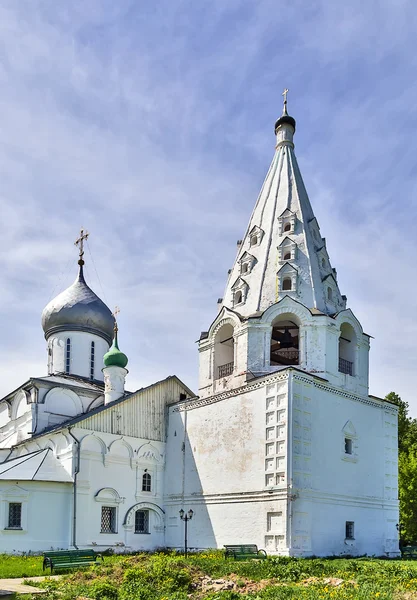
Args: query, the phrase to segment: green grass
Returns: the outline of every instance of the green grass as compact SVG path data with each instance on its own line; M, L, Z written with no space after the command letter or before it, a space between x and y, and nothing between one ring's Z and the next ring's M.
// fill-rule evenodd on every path
M43 598L50 600L76 600L79 596L102 600L349 600L417 600L417 560L387 560L367 558L347 559L298 559L274 556L262 561L241 561L225 560L221 551L208 551L198 555L191 555L186 559L180 554L142 554L131 556L114 556L105 558L104 564L81 570L64 576L58 581L45 581L40 585L47 591ZM14 573L27 573L28 565L38 576L41 559L2 556L0 560L0 574L15 563ZM234 590L213 592L202 590L201 581L203 577L229 580L235 583Z
M43 558L38 556L15 556L3 554L0 554L0 579L7 578L17 578L44 575L42 568Z

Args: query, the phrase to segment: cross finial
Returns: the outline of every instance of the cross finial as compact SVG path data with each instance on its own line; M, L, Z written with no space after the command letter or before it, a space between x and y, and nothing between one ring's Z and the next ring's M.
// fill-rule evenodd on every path
M283 113L286 114L287 110L287 93L290 91L286 88L285 88L282 94L284 98L284 100Z
M88 240L89 234L89 233L82 228L81 228L79 237L74 243L79 249L79 259L78 263L81 267L82 266L84 265L83 254L84 256L84 241Z
M120 312L120 308L116 305L112 314L115 320L114 331L115 334L117 334L118 330L117 321L117 317Z

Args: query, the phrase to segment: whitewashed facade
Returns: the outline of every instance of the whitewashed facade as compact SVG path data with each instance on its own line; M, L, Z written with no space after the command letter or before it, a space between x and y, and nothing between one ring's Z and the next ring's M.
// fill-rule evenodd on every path
M228 543L255 543L272 554L294 555L369 554L394 556L398 554L397 407L368 393L369 338L339 290L337 279L304 186L294 152L295 120L284 113L276 124L276 151L228 279L224 297L219 303L217 316L199 341L200 370L198 398L175 375L131 394L124 391L127 357L118 349L114 317L84 281L81 234L80 269L76 282L45 307L42 321L48 348L48 376L30 379L0 401L0 545L5 552L71 547L128 550L183 546L184 530L178 511L192 509L195 513L189 525L189 546L196 548L219 547Z

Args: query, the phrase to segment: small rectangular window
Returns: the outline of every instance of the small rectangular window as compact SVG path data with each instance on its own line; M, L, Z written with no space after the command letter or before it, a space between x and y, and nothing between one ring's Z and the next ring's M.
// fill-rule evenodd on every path
M8 517L8 528L17 529L21 529L22 503L9 503L8 508L9 506Z
M345 454L349 454L349 455L353 454L353 443L352 439L348 438L345 438L344 442L345 444Z
M135 533L149 533L149 511L145 510L137 510L135 514Z
M90 362L90 379L94 379L95 358L95 343L93 340L91 343Z
M116 507L103 506L101 510L101 533L117 533L116 524Z
M354 522L347 521L345 525L345 538L353 540L354 538Z
M65 370L66 374L70 374L71 351L71 342L70 338L67 338L66 343L66 353L65 366Z

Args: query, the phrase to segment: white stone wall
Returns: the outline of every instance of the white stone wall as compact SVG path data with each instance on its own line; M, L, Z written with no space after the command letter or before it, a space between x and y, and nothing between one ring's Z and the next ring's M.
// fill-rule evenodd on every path
M77 477L77 545L81 547L121 548L126 547L131 550L153 549L164 545L164 514L162 509L163 485L163 473L165 461L165 444L161 442L137 439L126 436L89 432L82 429L73 429L74 436L81 441L80 471ZM100 533L101 509L103 505L116 507L117 515L117 533ZM134 534L134 511L139 508L148 509L150 518L149 534ZM151 475L152 487L151 492L142 492L142 479L145 469Z
M0 481L0 543L1 551L6 553L39 552L54 549L67 549L69 542L71 505L72 499L72 485L68 483L63 483L28 481ZM15 502L22 503L22 530L7 529L8 523L8 502Z
M183 525L178 518L178 511L193 509L195 513L190 529L189 545L197 547L220 547L226 543L256 543L271 553L302 555L359 554L395 555L398 551L398 535L394 526L398 522L397 477L397 434L396 409L384 402L355 394L310 375L287 370L249 383L241 390L230 389L219 395L190 402L170 409L165 481L166 541L168 546L181 547L183 543ZM355 522L355 541L345 540L345 521ZM352 440L353 455L345 454L345 436Z
M292 493L295 497L292 502L291 549L293 554L373 554L398 553L398 533L394 525L398 522L398 460L397 419L395 407L374 399L362 398L299 374L292 374L291 378L292 422L291 473ZM353 521L355 525L355 541L345 540L345 521ZM345 438L352 440L352 454L345 453Z

